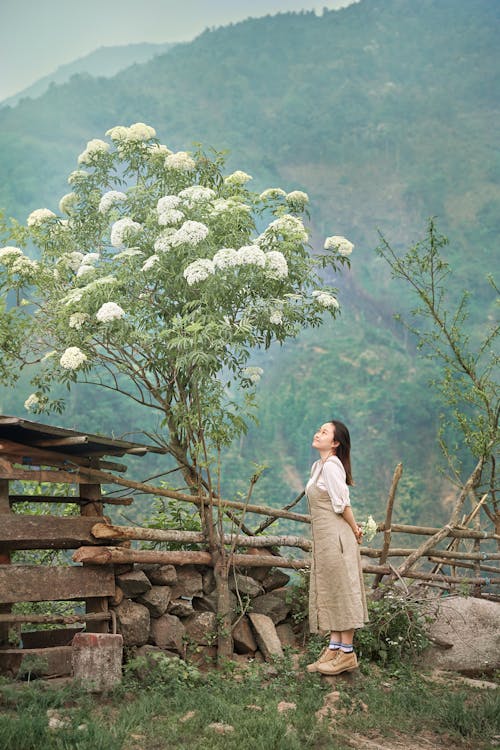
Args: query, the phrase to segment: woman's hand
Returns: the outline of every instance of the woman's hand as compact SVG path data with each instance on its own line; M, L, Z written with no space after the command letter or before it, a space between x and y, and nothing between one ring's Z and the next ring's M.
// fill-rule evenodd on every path
M362 528L358 525L357 524L356 529L354 532L355 537L358 544L361 544L362 540L363 532Z

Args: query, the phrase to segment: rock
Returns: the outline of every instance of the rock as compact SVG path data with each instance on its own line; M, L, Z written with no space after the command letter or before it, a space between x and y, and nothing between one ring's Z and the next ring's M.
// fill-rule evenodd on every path
M263 587L251 577L237 573L234 576L231 572L229 575L229 589L234 592L238 591L241 596L247 595L253 598L258 596L264 593Z
M147 644L135 649L133 654L133 658L137 658L144 659L145 663L133 669L134 673L140 681L148 681L151 675L151 672L159 658L168 658L179 659L178 654L158 647L150 644Z
M110 606L115 607L119 605L123 600L124 598L124 594L122 589L117 585L115 585L115 593L113 597L109 597L108 601Z
M178 617L188 617L194 613L193 603L191 599L174 599L176 600L171 600L167 611L171 614L175 615Z
M262 581L262 585L265 591L267 592L286 586L290 580L290 576L281 570L277 568L273 568L269 570L266 576Z
M185 620L184 623L187 635L191 641L199 645L213 645L217 637L217 619L215 613L207 611L203 612L197 612L193 615Z
M202 571L202 586L203 594L207 595L211 593L215 590L216 586L215 578L214 573L212 568L208 568Z
M297 647L297 640L291 624L287 622L277 624L276 631L282 645L283 646Z
M160 617L152 620L150 638L153 644L158 646L163 649L171 650L183 656L185 650L184 641L184 637L186 633L185 627L178 617L169 614L165 614Z
M73 637L72 648L72 673L74 678L84 690L91 692L101 692L108 691L116 687L121 681L122 677L123 639L122 635L103 633L78 633Z
M286 589L278 589L272 592L262 595L252 600L252 612L268 615L273 621L276 624L284 620L290 612L291 605L286 602L288 593Z
M244 570L245 574L250 576L257 581L262 582L270 572L270 566L263 566L261 567L252 567ZM265 548L248 548L246 554L257 556L270 556L275 557L275 556L271 549L263 547Z
M176 599L180 597L201 597L203 594L201 573L192 565L188 565L177 568L177 582L172 588L172 599Z
M182 717L178 720L182 723L184 723L195 717L197 713L195 710L190 710Z
M152 617L159 617L165 613L170 602L171 590L168 586L152 586L151 589L141 596L137 597L137 602L145 605L149 610Z
M326 719L334 720L335 716L338 712L338 703L341 697L341 694L337 689L327 694L324 699L322 707L316 711L315 715L318 722L320 722Z
M149 571L147 574L152 584L157 585L174 586L177 582L177 571L174 565L165 564L163 565L155 565L153 570Z
M238 654L242 654L255 653L257 646L250 623L246 616L241 618L232 630L232 634L235 652Z
M276 632L275 626L271 618L264 614L250 612L249 618L255 633L258 646L265 659L268 660L275 656L282 657L283 653L280 641Z
M208 725L208 728L219 734L226 734L234 732L234 726L218 722L215 722Z
M209 611L217 614L217 594L215 591L208 595L200 597L193 597L193 606L196 611ZM230 591L229 594L229 605L232 616L232 621L236 620L238 616L237 610L238 600L234 593Z
M129 598L133 598L151 589L151 583L143 571L135 569L129 572L121 574L116 577L117 583L123 591L125 597Z
M48 721L48 727L50 731L55 731L63 729L67 729L71 724L71 718L67 715L63 715L59 710L55 709L47 709L46 713Z
M123 637L123 644L126 646L143 645L148 642L150 622L150 614L148 608L140 604L133 602L128 599L124 599L122 603L115 609L117 620L117 628Z
M431 613L436 619L428 625L429 636L442 645L431 645L423 655L422 663L441 669L456 671L471 675L492 672L500 668L500 603L473 597L450 596L440 599L431 605Z

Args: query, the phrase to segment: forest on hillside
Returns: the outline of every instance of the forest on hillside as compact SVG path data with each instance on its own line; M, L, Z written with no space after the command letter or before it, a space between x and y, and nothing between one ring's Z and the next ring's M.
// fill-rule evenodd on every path
M259 423L225 455L227 493L242 493L255 464L270 464L254 490L254 497L279 506L291 500L307 477L312 430L334 414L350 425L354 444L355 501L362 514L371 513L380 518L395 464L402 460L405 468L396 510L398 521L442 521L451 490L439 471L443 463L436 440L442 406L428 381L436 376L436 364L417 351L414 339L392 317L398 311L408 312L414 304L409 288L392 280L387 265L374 253L381 232L395 247L406 248L425 234L428 217L436 215L439 229L451 239L444 252L452 270L449 297L457 302L464 288L470 291L470 334L473 341L496 313L485 276L493 269L500 223L500 152L492 124L499 113L497 36L500 8L494 0L426 0L416 3L406 0L362 1L339 11L284 13L211 30L148 63L132 66L111 79L78 75L38 97L0 110L0 208L23 223L29 212L43 205L55 211L60 196L69 190L65 180L88 139L101 138L109 127L141 120L154 126L165 144L174 149L192 149L195 142L228 151L228 167L237 166L253 175L252 190L277 184L309 193L310 223L313 250L319 252L324 235L341 233L355 243L351 270L325 280L339 287L342 317L254 357L265 372L259 385ZM141 429L158 429L155 419L115 397L80 386L70 393L65 414L43 418L67 426L137 439ZM2 388L0 406L2 413L26 415L23 404L31 390L26 373L15 388ZM153 474L159 469L157 461L148 467L135 465L133 471Z

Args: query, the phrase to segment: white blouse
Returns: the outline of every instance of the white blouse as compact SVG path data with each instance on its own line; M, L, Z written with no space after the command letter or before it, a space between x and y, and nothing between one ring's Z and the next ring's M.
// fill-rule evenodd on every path
M339 458L335 456L330 456L323 464L321 460L316 461L311 468L311 477L306 486L306 493L309 486L315 482L319 490L326 490L329 494L334 512L338 514L342 514L346 506L350 506L350 502L349 489L346 483L346 475L345 470Z

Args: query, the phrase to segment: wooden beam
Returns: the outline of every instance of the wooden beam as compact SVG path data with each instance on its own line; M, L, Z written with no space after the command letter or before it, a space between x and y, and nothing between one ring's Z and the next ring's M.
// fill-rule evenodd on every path
M115 591L115 581L112 567L92 566L39 566L17 565L0 565L0 603L12 603L30 601L80 600L92 597L114 596Z
M85 435L78 435L78 436L46 438L33 441L28 445L42 448L45 447L52 447L67 446L80 445L88 443L88 437Z
M94 543L98 543L91 532L92 527L102 518L98 516L78 517L41 516L31 515L11 514L2 518L0 525L0 546L4 545L11 550L16 549L73 549Z
M496 579L484 578L451 576L440 574L427 573L419 571L408 570L403 574L402 578L407 578L419 580L443 582L463 584L484 585L498 585L500 582L500 578ZM394 569L390 565L362 565L363 573L373 573L387 575L394 574ZM372 595L376 595L379 590L376 590Z
M92 534L95 538L112 540L121 539L205 544L206 538L203 532L199 532L170 529L154 529L139 527L120 526L98 522L92 529ZM232 544L236 542L237 547L265 547L282 546L297 547L309 551L312 546L311 540L298 536L268 536L250 537L243 534L236 535L232 534L224 534L224 544Z
M88 503L88 500L75 496L33 495L10 495L9 500L11 505L28 502L29 503L49 503L84 504ZM104 495L101 498L101 503L111 505L130 506L133 502L134 498L117 496L108 497Z
M493 533L478 531L471 529L463 529L459 527L455 527L450 530L449 537L471 539L477 538L482 539L500 539L500 536ZM430 527L399 524L391 524L392 532L415 534L416 535L426 535L433 536L440 530L436 527ZM384 531L384 524L380 524L377 529L380 531Z
M101 613L65 615L20 614L6 614L0 615L0 623L16 623L21 624L25 623L38 624L75 624L85 622L107 620L111 620L111 616L110 612L101 612Z
M213 564L211 553L200 551L166 551L130 549L111 547L82 547L73 554L73 561L78 562L86 562L95 564L126 563L159 563L179 565L186 565L190 564L208 566ZM301 569L308 566L309 560L290 560L283 557L271 555L259 555L233 554L230 559L230 564L236 567L273 567Z

